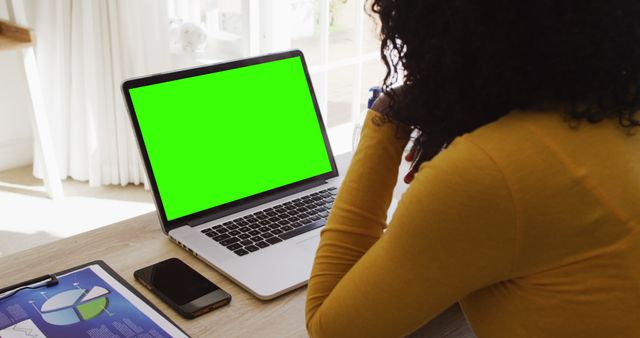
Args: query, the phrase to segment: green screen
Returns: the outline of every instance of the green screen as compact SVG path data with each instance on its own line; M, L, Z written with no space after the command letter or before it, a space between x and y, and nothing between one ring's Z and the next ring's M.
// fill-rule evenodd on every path
M129 91L167 219L171 220L331 171L331 167L300 56L136 88Z

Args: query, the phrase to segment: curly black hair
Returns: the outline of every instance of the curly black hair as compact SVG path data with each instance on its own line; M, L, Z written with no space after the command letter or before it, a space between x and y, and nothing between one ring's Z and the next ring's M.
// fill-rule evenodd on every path
M419 130L415 145L414 170L437 154L456 137L496 120L514 110L529 110L547 107L563 107L569 121L595 123L607 118L617 118L621 126L631 128L640 125L634 114L640 107L640 2L632 0L547 0L525 1L493 0L373 0L369 9L380 17L381 55L388 71L383 81L383 91L390 99L389 110L382 113L385 121L396 120ZM400 76L404 83L401 90L392 90L391 86Z

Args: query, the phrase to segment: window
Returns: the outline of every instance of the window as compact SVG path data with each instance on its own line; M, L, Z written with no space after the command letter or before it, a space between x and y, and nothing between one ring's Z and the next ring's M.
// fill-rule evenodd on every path
M170 0L169 4L172 44L172 56L175 66L191 66L292 49L301 49L305 55L322 114L328 128L335 154L352 150L354 127L359 124L369 96L368 88L380 85L386 70L379 58L379 43L376 22L364 12L364 0Z

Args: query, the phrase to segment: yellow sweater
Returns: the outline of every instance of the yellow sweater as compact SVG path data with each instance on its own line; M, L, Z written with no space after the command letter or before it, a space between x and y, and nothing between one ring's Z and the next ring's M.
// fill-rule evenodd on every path
M393 124L377 126L370 121L377 113L369 112L360 142L323 233L308 288L306 317L309 333L315 337L394 337L409 334L458 300L478 337L640 337L640 136L630 136L611 119L595 124L584 123L573 130L559 113L515 112L458 139L431 161L423 164L401 200L385 234L386 216L406 140L397 139Z

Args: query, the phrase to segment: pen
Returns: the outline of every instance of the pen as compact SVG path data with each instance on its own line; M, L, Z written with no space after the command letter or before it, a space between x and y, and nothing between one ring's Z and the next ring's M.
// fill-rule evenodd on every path
M42 287L48 287L52 286L57 285L59 281L55 275L44 275L39 277L35 278L16 284L0 289L0 300L7 298L22 290L27 288L32 289Z

